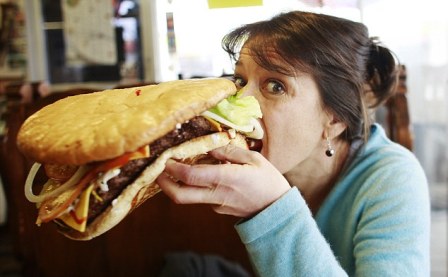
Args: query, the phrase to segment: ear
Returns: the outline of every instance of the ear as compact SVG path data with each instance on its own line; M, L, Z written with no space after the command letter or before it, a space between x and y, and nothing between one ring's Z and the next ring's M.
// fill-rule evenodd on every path
M344 132L347 128L347 124L340 120L331 112L326 112L327 117L326 121L323 135L325 140L328 136L329 139L334 139L336 138Z

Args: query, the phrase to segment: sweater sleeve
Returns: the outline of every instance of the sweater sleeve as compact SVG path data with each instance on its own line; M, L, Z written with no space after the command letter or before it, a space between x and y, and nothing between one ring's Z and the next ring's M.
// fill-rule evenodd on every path
M250 256L256 272L260 276L346 276L345 272L338 263L327 242L320 232L304 200L296 188L292 188L288 193L251 219L237 224L236 229Z

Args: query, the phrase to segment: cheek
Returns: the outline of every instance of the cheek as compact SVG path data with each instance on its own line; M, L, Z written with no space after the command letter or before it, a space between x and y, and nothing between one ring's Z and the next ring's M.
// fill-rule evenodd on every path
M295 164L300 158L302 143L298 143L302 140L300 134L302 133L297 126L290 124L288 120L272 117L265 117L264 122L266 127L265 131L265 135L263 139L263 147L261 153L264 156L279 170L283 173L284 170L286 170Z
M286 173L298 164L309 157L317 144L320 136L316 129L316 126L312 126L317 122L311 120L311 118L299 117L296 114L296 117L287 119L283 118L267 117L265 120L266 127L266 134L263 140L263 148L261 152L281 173Z
M312 141L293 130L290 130L286 133L275 135L270 134L264 145L261 153L282 173L286 173L309 156L312 148Z

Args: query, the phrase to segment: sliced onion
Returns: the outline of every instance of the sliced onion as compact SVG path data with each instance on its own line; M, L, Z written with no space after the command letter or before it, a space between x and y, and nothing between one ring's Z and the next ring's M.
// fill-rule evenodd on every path
M39 195L35 195L33 192L33 185L34 179L41 165L40 163L35 163L30 170L26 180L25 187L25 195L29 202L38 203L42 202L51 197L58 195L70 187L76 185L89 169L89 167L85 166L80 166L70 179L55 189L51 191L46 193L42 193Z
M252 132L246 133L247 136L254 139L262 139L264 135L264 131L260 123L257 119L252 119L252 123L254 128Z
M254 118L251 120L251 124L242 126L238 125L235 124L216 114L208 111L206 111L202 113L203 116L208 117L238 131L243 133L247 136L256 139L260 139L264 136L264 132L259 121L258 120Z
M264 132L260 124L257 119L252 119L250 124L242 126L238 125L235 124L216 114L209 111L206 111L202 113L203 116L208 117L225 125L236 130L245 134L249 137L256 139L260 139L264 136Z
M37 173L41 166L41 164L39 163L34 163L30 170L25 183L25 195L29 202L36 202L38 201L33 201L36 196L36 195L33 194L32 189L32 185L35 177Z
M206 111L202 113L202 115L208 117L221 123L238 131L246 132L250 132L253 131L253 126L251 125L247 125L243 126L237 125L229 121L218 115L208 111Z

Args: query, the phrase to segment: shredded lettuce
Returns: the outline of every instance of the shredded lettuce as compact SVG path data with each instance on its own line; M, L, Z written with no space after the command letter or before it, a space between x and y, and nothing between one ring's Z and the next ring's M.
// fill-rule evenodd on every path
M252 119L257 118L261 118L262 116L261 110L258 102L255 97L251 96L246 96L242 97L242 92L240 91L235 94L223 100L214 107L208 110L213 113L237 125L241 126L251 124Z

